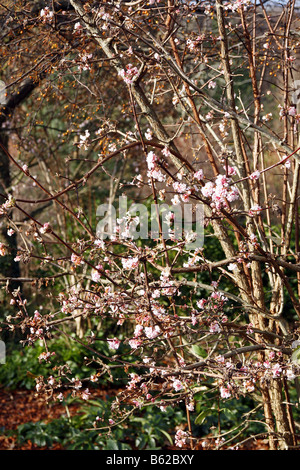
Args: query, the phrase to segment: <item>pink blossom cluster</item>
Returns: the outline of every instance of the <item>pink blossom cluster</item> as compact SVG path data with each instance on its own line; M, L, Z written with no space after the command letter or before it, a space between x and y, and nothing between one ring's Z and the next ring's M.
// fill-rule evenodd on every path
M0 206L0 215L5 215L9 209L15 206L15 200L13 196L9 195L7 200Z
M218 175L214 181L210 181L205 184L201 189L202 194L207 198L211 198L211 207L217 211L223 208L228 208L228 202L236 201L239 197L239 193L237 188L231 184L233 179L224 175Z
M110 348L110 349L115 350L117 350L119 348L120 344L121 343L119 339L115 337L116 338L108 338L107 341Z
M44 23L50 23L52 22L54 18L54 14L52 10L49 9L49 7L44 7L40 12L40 17Z
M8 253L7 251L7 247L1 242L0 243L0 256L4 256Z
M225 10L229 10L233 12L234 12L242 8L242 7L246 7L250 5L251 5L251 0L233 0L235 1L225 2L224 7Z
M86 150L87 150L89 146L89 142L90 132L86 129L84 134L79 136L80 140L78 146L79 148L83 148L82 147Z
M250 208L249 213L249 215L253 217L253 216L258 215L261 213L262 209L261 205L255 204Z
M123 258L121 260L123 268L126 270L130 270L138 267L139 263L139 259L138 256L133 257Z
M84 53L79 56L79 61L78 69L81 71L86 71L91 69L91 66L90 61L93 56L93 54L91 53Z
M172 203L173 205L177 205L181 202L180 201L184 202L188 202L190 196L192 192L192 190L186 183L175 181L172 185L174 190L176 194L175 195L172 199Z
M166 177L165 176L160 169L158 165L159 159L157 155L152 151L150 151L147 155L146 160L148 169L147 176L152 179L161 182L165 181Z
M181 448L185 445L187 444L189 435L187 434L189 433L180 429L176 431L175 438L175 445Z
M118 73L121 78L128 84L132 84L137 77L139 72L137 68L131 64L127 64L125 68L126 69L121 69Z
M49 331L49 327L47 326L45 321L39 311L35 310L33 318L29 319L28 322L27 326L29 327L29 335L27 336L27 340L28 344L32 344L39 339L42 339Z

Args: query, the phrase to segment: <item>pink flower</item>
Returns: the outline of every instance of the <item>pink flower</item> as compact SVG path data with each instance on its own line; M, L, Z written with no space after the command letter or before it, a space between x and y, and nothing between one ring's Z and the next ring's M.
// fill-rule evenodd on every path
M79 58L81 62L78 66L78 69L84 71L89 70L91 69L91 65L89 63L90 59L92 58L93 54L92 54L82 53Z
M172 154L171 153L168 147L166 146L161 150L162 154L166 157L168 157Z
M181 448L181 447L187 443L188 433L184 431L179 429L176 433L175 438L175 445L176 445Z
M98 271L103 269L103 266L101 265L97 265L95 270L94 268L91 273L92 280L95 282L98 282L101 278L101 273L98 273L100 272Z
M116 338L112 338L114 339L107 339L108 344L110 348L111 349L116 350L118 349L120 345L120 341Z
M159 168L156 167L151 170L148 171L147 174L148 177L158 181L161 182L165 181L166 177L161 171Z
M187 405L187 409L192 412L193 410L194 412L195 406L195 405L193 401L190 401Z
M253 216L258 215L259 215L262 209L258 204L255 204L255 205L251 207L249 211L249 215L253 217Z
M77 391L78 390L82 387L82 382L78 379L72 378L72 383L73 381L74 387Z
M42 319L42 317L40 313L36 310L35 309L34 316L34 320L35 320L37 321Z
M138 267L138 261L139 263L138 257L131 257L127 258L122 258L122 260L121 261L124 269L129 270Z
M288 110L288 114L291 116L295 116L296 114L296 110L295 106L291 106Z
M150 326L145 328L145 335L148 337L146 338L152 339L156 338L161 332L161 331L158 325L153 326L155 327Z
M134 331L134 337L136 338L140 336L141 336L141 335L143 331L143 326L139 324L137 324Z
M199 181L203 179L204 176L203 171L201 168L200 170L199 170L195 173L194 174L194 179L199 180Z
M132 349L136 349L140 347L142 344L142 340L134 338L128 341L128 342L130 346Z
M172 205L176 206L180 204L180 199L179 195L176 194L171 200L172 204Z
M233 271L236 269L237 269L237 265L234 263L230 263L228 266L228 270Z
M154 152L152 151L151 151L147 154L147 158L146 158L148 169L151 170L155 168L158 158Z
M208 302L204 299L201 299L197 301L196 304L199 309L203 309L205 305L206 302Z
M201 191L204 196L212 200L211 206L217 210L227 206L227 201L232 202L238 199L239 197L238 189L230 184L232 182L231 178L227 177L224 175L218 175L215 182L207 182L203 188L201 188Z
M7 254L7 250L4 244L0 242L0 256L5 256Z
M55 385L55 380L53 376L50 376L48 379L48 384L51 386Z
M177 391L179 391L183 389L184 387L181 381L177 379L173 381L173 388Z
M252 180L256 180L260 177L260 173L261 174L259 170L258 170L254 172L250 175L249 179L250 178Z
M72 263L76 266L79 266L80 264L84 264L84 262L81 257L77 255L74 253L72 253L71 258Z
M46 7L40 11L40 16L45 24L47 22L51 23L53 19L54 15L54 13L47 7Z
M221 328L217 321L215 321L210 324L209 332L210 331L212 333L217 333L221 332Z
M287 369L286 372L287 379L290 380L290 381L295 379L296 377L296 376L293 370L291 369Z
M216 82L211 80L210 82L209 80L208 87L210 89L214 89L216 86Z
M40 229L40 231L42 234L46 233L50 231L50 225L47 221Z
M187 190L188 189L186 184L185 183L175 182L174 181L173 186L174 190L178 193L185 193Z
M81 26L80 22L76 22L74 26L74 32L78 32L77 33L82 31L83 29L82 24Z
M125 69L120 70L118 73L123 79L127 84L132 84L134 80L137 76L138 75L138 71L137 67L132 66L132 64L128 64Z
M90 397L91 393L90 393L88 388L83 391L81 396L83 400L88 400Z
M230 387L221 386L220 389L221 398L222 398L226 399L231 397L231 392L229 388Z
M229 166L227 168L227 172L229 176L235 175L237 174L236 169L236 168Z

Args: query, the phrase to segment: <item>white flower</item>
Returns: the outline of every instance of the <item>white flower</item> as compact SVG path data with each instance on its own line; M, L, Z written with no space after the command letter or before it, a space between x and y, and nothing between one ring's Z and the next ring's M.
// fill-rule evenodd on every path
M158 325L153 326L155 327L149 326L151 327L145 327L145 335L148 337L146 338L152 339L156 338L161 332L161 331Z
M181 381L177 379L176 378L173 382L173 388L177 391L179 391L183 389L184 387Z
M222 386L221 385L220 390L221 397L226 399L231 397L231 392L229 388L229 387Z
M100 265L97 265L96 268L98 269L93 269L91 273L92 280L95 282L99 282L99 281L101 278L101 272L100 274L99 269L100 269L104 268Z
M74 26L74 32L81 32L83 28L81 24L79 23L81 22L76 22Z
M112 339L107 339L108 344L110 348L110 349L117 350L119 348L120 344L120 340L116 339L118 338L114 338Z
M280 364L278 363L276 363L272 368L273 377L275 378L280 376L282 371L282 368Z
M105 245L104 241L100 239L96 239L94 242L95 246L98 248L104 249L105 247Z
M45 24L47 22L51 23L53 19L54 15L54 13L47 7L46 7L40 11L40 16Z
M200 170L199 170L195 173L194 174L194 179L198 180L198 181L202 180L204 176L203 171L201 168Z
M291 106L288 110L288 114L291 116L295 116L296 114L296 110L295 106Z
M131 257L127 258L122 258L122 260L121 261L124 269L129 270L138 267L138 261L139 263L138 257Z
M237 269L237 265L234 263L230 263L228 266L228 270L232 271L236 269Z
M292 369L287 369L286 372L287 379L291 381L295 379L296 377L296 376L293 371Z
M153 136L151 129L148 128L145 134L145 138L148 140L150 140L154 137Z
M267 114L263 116L262 115L262 120L266 122L270 120L271 118L272 120L272 113L269 113Z
M221 332L221 328L217 321L215 321L210 324L209 332L210 331L212 333L217 333Z
M123 79L127 84L132 84L134 80L137 76L138 75L138 71L137 67L132 66L132 64L128 64L125 69L120 70L118 73Z
M257 180L260 176L260 171L256 170L258 171L253 172L250 176L250 179L253 180Z
M259 215L262 209L262 207L257 204L254 205L250 208L249 213L250 216Z
M7 254L7 250L4 244L0 242L0 256L5 256Z
M179 429L176 433L175 438L175 445L176 445L181 448L181 447L187 443L188 433Z
M88 140L90 136L90 134L88 130L85 130L85 134L84 135L80 135L80 141L78 145L79 148L84 147L85 150L89 149L88 148Z

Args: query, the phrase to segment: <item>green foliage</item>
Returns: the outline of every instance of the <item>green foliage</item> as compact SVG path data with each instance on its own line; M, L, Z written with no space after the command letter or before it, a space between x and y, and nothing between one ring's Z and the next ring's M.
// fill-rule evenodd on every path
M23 348L18 345L11 342L7 345L6 358L6 363L0 365L0 381L1 385L11 389L22 388L31 389L36 385L35 378L42 375L49 376L54 364L51 363L39 362L38 356L45 351L44 345L37 342L32 346ZM50 351L55 351L55 359L69 366L72 372L78 379L82 379L97 372L96 363L94 368L85 364L86 350L84 346L74 340L76 334L70 334L70 337L63 336L50 340L48 344ZM93 349L109 361L112 354L106 342L101 340L92 345ZM125 374L121 371L112 369L112 378L116 374L116 379L121 382ZM101 383L106 383L108 377L104 374L101 378ZM104 333L103 332L99 334L100 340ZM98 359L96 353L94 358Z
M194 435L206 435L214 431L218 434L220 428L224 432L232 430L239 430L243 428L242 436L246 437L257 433L264 432L264 427L262 423L263 417L263 412L261 407L255 408L253 400L249 397L244 397L237 399L215 401L210 399L206 394L196 394L196 406L194 424L193 428ZM232 437L231 433L228 437Z
M159 412L154 406L140 412L138 417L132 415L126 423L122 422L118 425L110 429L106 428L101 431L94 428L97 416L106 417L110 416L110 401L94 400L82 407L77 415L71 418L63 416L48 423L44 422L28 423L19 426L17 430L17 441L20 446L29 440L37 446L51 448L58 442L65 450L116 450L145 449L149 450L160 449L167 445L173 445L172 436L168 433L176 426L183 422L185 418L183 413L170 407L163 413ZM101 427L101 422L97 426Z

